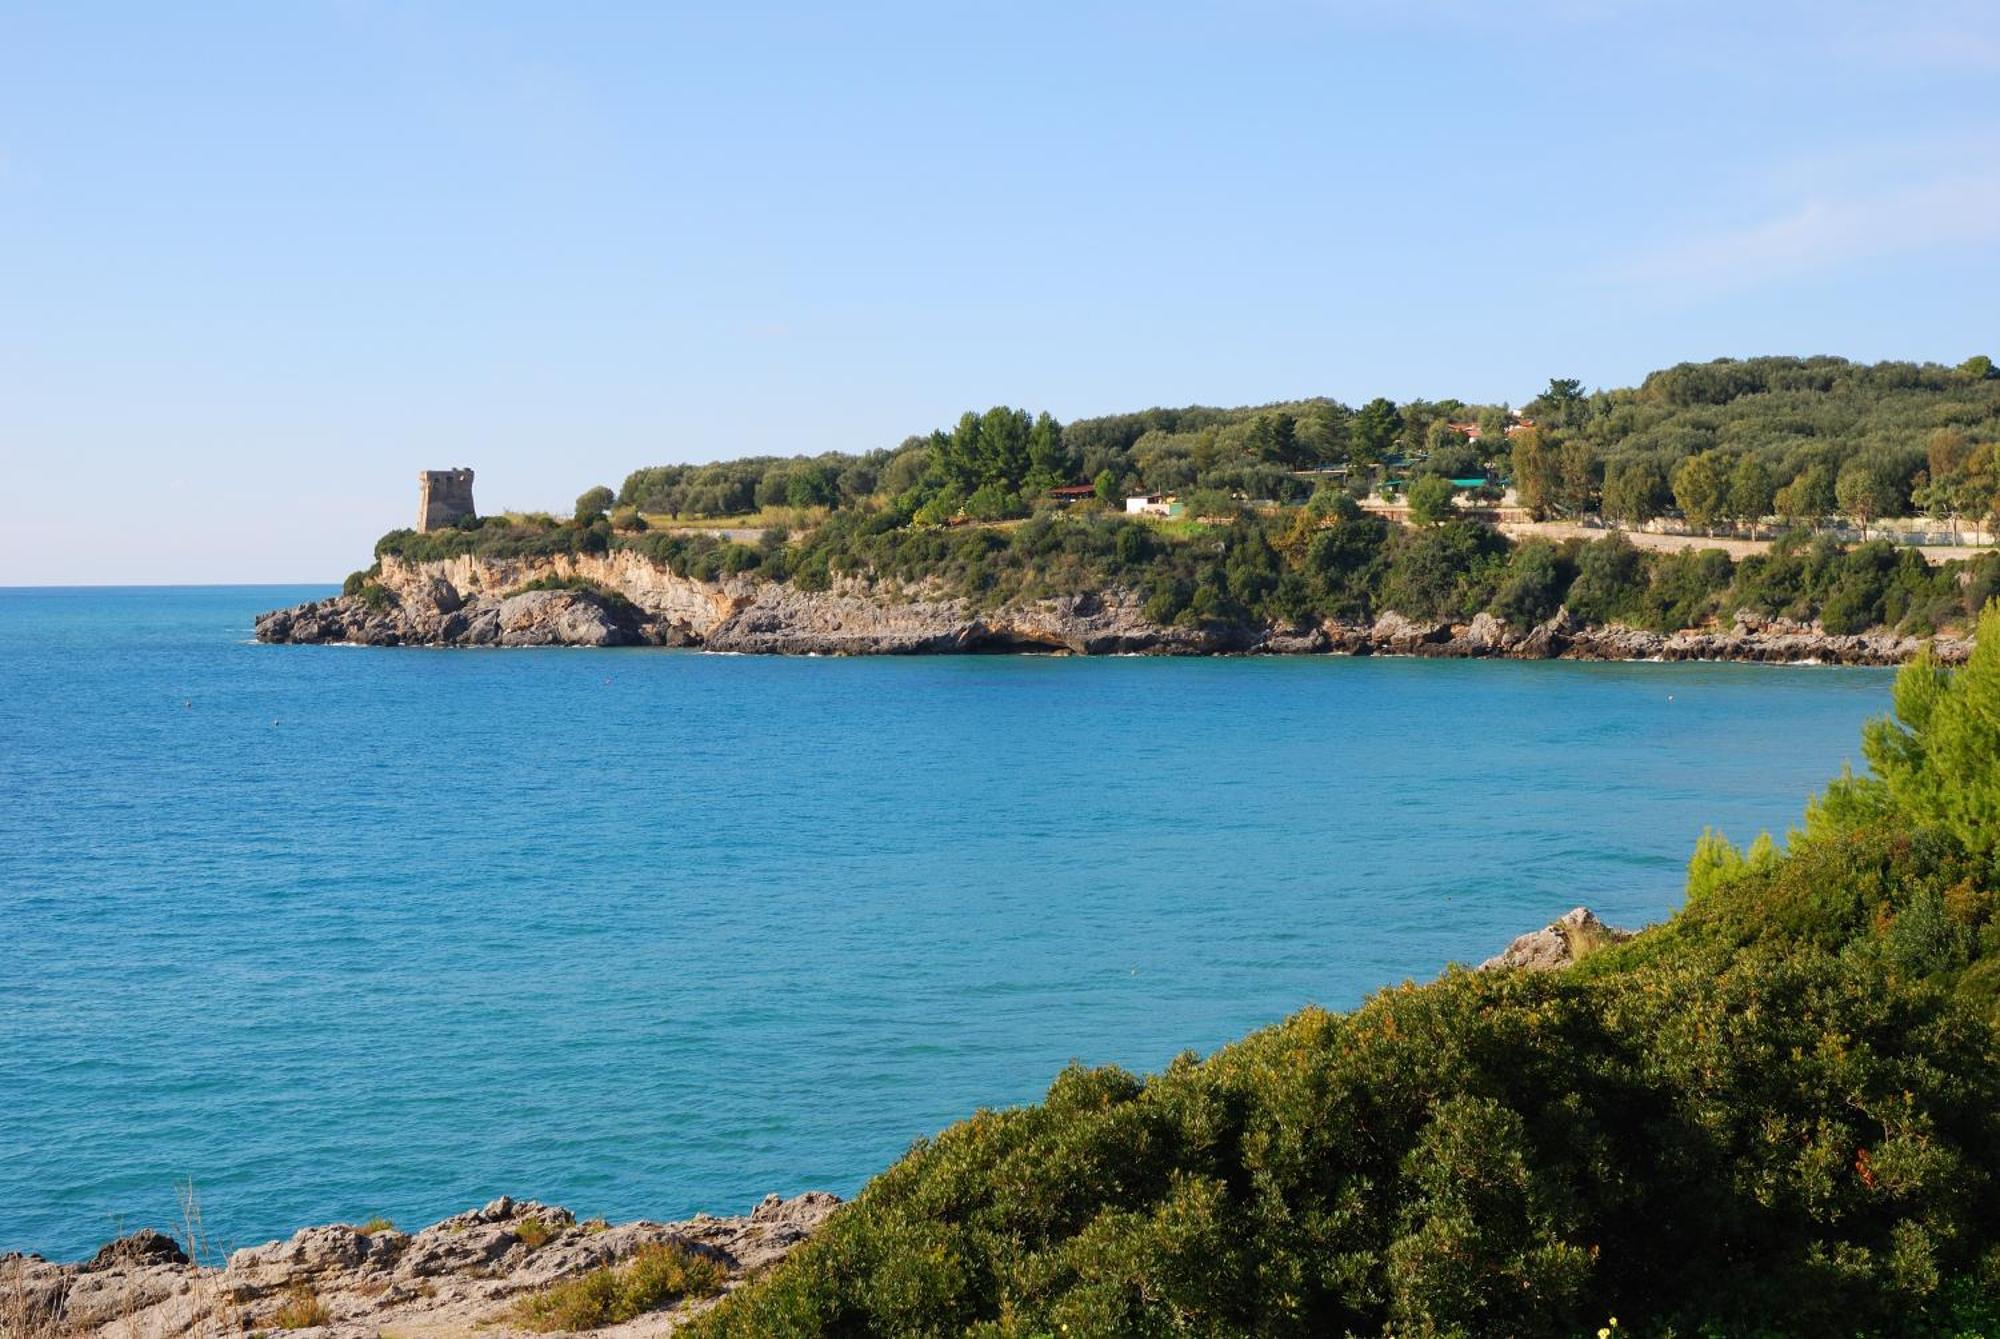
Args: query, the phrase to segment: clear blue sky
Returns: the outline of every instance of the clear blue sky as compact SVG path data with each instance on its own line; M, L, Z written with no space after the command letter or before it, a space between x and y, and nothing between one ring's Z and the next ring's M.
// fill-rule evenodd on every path
M1162 403L1244 403L1313 394L1525 401L1554 374L1615 386L1676 360L1783 351L1955 361L2000 346L2000 36L1989 4L1456 2L811 5L807 4L0 3L0 583L331 580L366 562L375 536L412 518L420 467L472 464L481 506L565 506L583 487L661 462L883 446L999 401L1071 418Z

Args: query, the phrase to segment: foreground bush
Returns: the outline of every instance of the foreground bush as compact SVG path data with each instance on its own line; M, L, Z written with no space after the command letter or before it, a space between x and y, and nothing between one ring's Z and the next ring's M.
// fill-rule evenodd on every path
M698 1335L1571 1335L1595 1332L1613 1314L1630 1335L1963 1335L2000 1333L2000 1056L1992 999L2000 936L1992 842L1976 824L2000 774L2000 751L1971 748L2000 688L2000 613L1988 611L1974 664L1956 677L1915 666L1897 693L1903 724L1871 728L1870 754L1889 777L1838 784L1788 853L1705 840L1691 870L1689 906L1670 923L1561 974L1451 972L1438 982L1383 991L1349 1015L1309 1010L1200 1061L1188 1056L1146 1081L1112 1069L1065 1071L1039 1106L981 1114L914 1148L777 1271L699 1323Z

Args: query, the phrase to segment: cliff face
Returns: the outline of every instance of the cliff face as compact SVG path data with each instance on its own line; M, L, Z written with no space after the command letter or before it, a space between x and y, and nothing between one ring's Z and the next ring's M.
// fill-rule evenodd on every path
M451 646L696 646L718 651L793 654L896 654L1037 651L1097 654L1337 653L1468 657L1703 660L1898 665L1915 655L1919 639L1884 633L1837 637L1805 624L1741 617L1731 628L1659 633L1616 626L1583 626L1563 612L1534 627L1512 627L1485 613L1464 624L1424 623L1388 612L1370 624L1164 626L1145 619L1137 593L1116 588L981 610L964 600L849 577L818 593L742 575L705 581L679 576L630 551L500 561L468 557L417 565L384 558L375 600L347 595L260 615L254 633L263 642ZM1971 649L1967 640L1938 639L1936 653L1947 663L1961 662ZM521 589L548 580L592 583L597 589Z

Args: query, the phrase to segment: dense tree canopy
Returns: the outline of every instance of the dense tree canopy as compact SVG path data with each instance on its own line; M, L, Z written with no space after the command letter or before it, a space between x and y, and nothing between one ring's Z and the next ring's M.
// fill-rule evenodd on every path
M1354 489L1410 474L1512 481L1523 505L1543 515L1601 515L1635 523L1678 509L1698 528L1759 527L1769 516L1816 526L1837 512L1868 522L1921 513L1947 526L1992 517L2000 506L2000 376L1983 356L1951 368L1938 365L1776 357L1683 364L1651 374L1639 387L1587 393L1574 378L1557 378L1514 417L1505 406L1376 397L1357 409L1323 398L1240 408L1155 409L1068 423L1004 406L963 415L955 426L865 454L754 458L637 470L619 488L616 503L675 518L740 515L775 506L841 507L894 501L926 524L962 515L1011 518L1033 510L1053 487L1111 480L1110 494L1209 491L1244 500L1300 500L1318 478L1335 477Z

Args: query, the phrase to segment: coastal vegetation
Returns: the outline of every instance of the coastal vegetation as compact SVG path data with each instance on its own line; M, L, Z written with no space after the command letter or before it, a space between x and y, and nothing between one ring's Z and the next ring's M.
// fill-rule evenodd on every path
M1991 607L1969 666L1949 673L1922 657L1897 679L1893 714L1865 731L1869 773L1833 781L1782 849L1765 837L1743 850L1707 833L1691 858L1686 906L1668 922L1556 973L1448 971L1438 982L1385 989L1345 1015L1310 1009L1202 1059L1185 1054L1156 1076L1074 1067L1057 1076L1041 1104L979 1114L917 1145L769 1277L735 1294L693 1328L702 1339L812 1334L1573 1335L1611 1328L1631 1335L1984 1335L2000 1330L2000 647L2000 607Z
M1919 635L1962 626L2000 587L2000 559L1938 565L1879 538L1847 544L1825 531L1838 520L1848 539L1889 517L1921 513L1954 527L2000 513L2000 376L1984 358L1953 366L1766 357L1682 365L1652 374L1637 388L1589 393L1561 378L1517 414L1504 405L1375 399L1355 410L1323 398L1245 409L1158 409L1067 424L1006 406L964 415L955 426L877 452L650 467L580 495L571 516L514 513L427 532L393 531L376 545L377 566L348 578L346 593L380 603L379 560L527 559L628 550L697 580L747 575L815 592L845 579L967 599L979 607L1117 588L1137 595L1152 622L1183 627L1369 620L1388 610L1419 620L1464 622L1481 613L1529 626L1566 607L1577 620L1671 631L1744 614L1812 622L1837 635L1881 627ZM1493 503L1511 485L1528 513L1640 524L1672 511L1688 526L1775 538L1768 552L1733 559L1722 551L1642 552L1621 539L1508 539L1458 503L1463 497ZM1125 514L1124 497L1171 494L1186 503L1180 519ZM1385 491L1407 501L1409 526L1358 500Z
M1356 409L1323 397L1244 408L1160 408L1069 423L1005 407L965 415L952 427L868 453L751 459L637 469L617 489L616 504L677 519L744 515L764 507L895 507L923 522L1027 516L1054 486L1092 482L1107 502L1128 494L1172 493L1196 499L1304 500L1320 472L1354 485L1425 477L1514 483L1523 505L1540 515L1598 515L1633 524L1676 511L1694 526L1754 525L1769 515L1808 529L1838 515L1866 524L1888 516L1924 515L1946 524L1991 517L2000 505L2000 371L1983 355L1954 367L1900 362L1857 364L1836 357L1727 359L1678 365L1651 374L1637 387L1586 392L1574 379L1558 378L1517 412L1505 405L1377 398Z
M323 1327L331 1322L331 1311L313 1288L301 1280L289 1289L282 1304L271 1316L271 1323L277 1330L286 1331Z
M1068 511L1045 511L1015 525L956 527L912 525L894 510L836 512L812 531L767 531L753 544L700 532L615 534L594 527L493 525L386 536L377 553L417 563L470 554L499 559L632 550L682 576L705 580L745 574L819 591L844 577L962 597L982 606L1119 587L1139 593L1153 622L1184 626L1255 622L1293 626L1323 618L1363 622L1391 610L1412 618L1463 622L1484 611L1518 626L1532 625L1565 607L1580 620L1670 631L1747 613L1820 622L1831 633L1882 626L1923 635L1961 624L2000 588L2000 556L1932 566L1914 551L1879 540L1851 546L1792 530L1765 552L1736 560L1719 550L1665 553L1638 550L1622 538L1511 541L1489 527L1459 517L1408 529L1363 511L1346 495L1325 489L1301 507L1262 512L1240 509L1223 522L1175 522ZM358 574L354 586L365 596L371 580Z
M621 1323L687 1298L706 1298L722 1291L728 1272L712 1257L671 1241L643 1246L622 1264L605 1266L523 1298L513 1309L513 1320L524 1329L545 1332L581 1332Z

